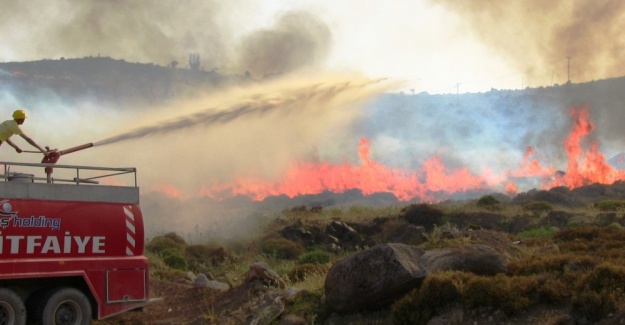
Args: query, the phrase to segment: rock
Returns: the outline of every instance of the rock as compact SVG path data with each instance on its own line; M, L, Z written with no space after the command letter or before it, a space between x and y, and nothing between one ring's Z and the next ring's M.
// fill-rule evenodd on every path
M464 317L464 312L462 306L452 306L441 310L439 314L430 319L427 323L427 325L437 325L458 324L462 324Z
M332 244L325 246L325 250L329 252L337 254L341 252L342 250L343 249L339 246L335 244Z
M418 245L428 240L427 233L426 229L422 226L409 225L404 228L404 230L391 240L394 242L411 245Z
M340 221L333 221L326 227L326 234L333 236L341 240L351 240L357 232L356 230L345 223Z
M428 273L441 270L451 270L471 272L480 275L493 275L499 273L505 273L507 270L507 262L503 255L499 253L489 246L477 244L456 247L437 249L425 252L419 259L419 263L426 269Z
M552 324L569 325L575 325L576 323L575 319L571 316L568 314L563 314L552 320Z
M282 297L282 293L274 289L270 289L257 295L250 295L244 301L243 305L240 305L238 309L228 316L224 316L224 320L228 320L223 324L239 324L264 325L273 324L276 319L285 311L285 303Z
M338 312L353 311L363 309L377 309L387 306L420 284L426 275L426 271L417 263L424 251L414 246L394 243L378 245L336 262L327 273L325 283L326 304L332 309Z
M343 325L344 323L343 319L340 315L336 313L332 313L329 318L325 321L324 325Z
M291 302L295 300L295 299L299 297L306 292L308 292L304 289L302 289L294 287L289 287L284 290L284 296L283 296L286 302Z
M196 278L194 282L193 281L193 286L198 287L207 287L209 282L209 280L205 274L198 274Z
M250 268L246 274L245 282L249 282L258 280L269 286L273 286L281 288L285 288L286 284L282 278L273 270L268 267L267 264L260 262L256 262L250 266Z
M173 282L176 283L184 284L188 285L194 283L185 276L177 276L173 278Z
M226 291L230 289L230 286L227 284L222 282L211 280L210 279L206 285L206 287L216 290L221 291Z
M306 325L308 324L306 320L300 316L298 316L293 314L289 314L284 316L281 320L279 324L282 325Z
M284 238L309 245L314 243L315 241L314 235L303 227L297 224L292 226L288 226L284 228L280 231L281 236Z

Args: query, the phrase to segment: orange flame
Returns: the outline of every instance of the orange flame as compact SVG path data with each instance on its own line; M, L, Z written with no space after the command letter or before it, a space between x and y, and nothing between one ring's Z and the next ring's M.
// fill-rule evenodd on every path
M178 199L182 198L182 190L173 185L164 183L160 183L152 185L152 190L156 192L160 192L166 195L166 196L170 198L174 198Z
M573 119L573 128L563 143L568 159L566 173L559 172L552 166L544 167L535 155L535 147L527 147L519 168L507 171L502 175L496 175L489 172L489 168L485 166L483 175L475 175L467 167L452 169L445 166L440 157L435 156L427 159L419 169L414 171L386 166L370 158L370 142L364 138L360 140L358 152L361 164L354 166L347 164L333 164L321 162L298 162L293 164L278 181L271 181L254 178L240 178L231 183L218 184L200 189L200 195L215 198L226 193L227 196L244 195L256 200L261 200L269 196L284 195L291 197L304 194L317 194L324 191L341 192L353 189L359 189L366 195L379 192L390 192L404 202L418 197L421 201L432 201L445 195L449 196L454 193L472 190L500 188L511 196L519 192L515 179L530 177L540 179L542 189L563 185L572 188L597 182L608 183L625 179L625 171L616 170L607 163L596 142L592 141L588 150L584 149L583 142L594 129L587 108L571 109L570 115Z
M359 141L359 155L362 165L354 166L347 164L334 165L327 163L300 162L295 164L286 173L281 181L273 182L257 179L239 179L231 184L219 184L200 190L201 195L215 197L215 193L227 191L231 195L243 194L257 200L262 200L268 196L285 194L290 197L303 194L316 194L324 191L341 192L353 189L360 189L366 195L379 192L392 192L398 199L406 201L416 197L426 200L433 200L433 192L445 192L452 193L472 189L486 187L483 178L474 175L466 168L450 170L443 165L438 157L433 157L426 161L423 167L416 172L402 169L394 169L370 159L370 142L364 138Z

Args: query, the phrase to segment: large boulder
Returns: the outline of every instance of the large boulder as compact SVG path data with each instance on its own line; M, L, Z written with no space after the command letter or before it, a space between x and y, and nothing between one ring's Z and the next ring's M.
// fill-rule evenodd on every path
M480 244L471 244L462 246L430 250L424 253L419 260L420 266L427 270L428 273L445 270L450 270L470 272L480 275L493 275L499 273L505 273L507 270L507 261L502 254L489 246Z
M382 308L387 306L414 288L419 286L426 275L426 270L419 265L419 259L425 252L415 246L393 243L375 246L343 259L334 264L327 273L325 284L326 301L328 306L338 312L347 312L365 309L375 309Z

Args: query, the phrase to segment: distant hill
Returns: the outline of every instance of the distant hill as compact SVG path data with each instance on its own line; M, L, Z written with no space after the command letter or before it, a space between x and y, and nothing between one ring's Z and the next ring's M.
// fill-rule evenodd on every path
M90 100L112 104L153 104L196 93L210 91L233 84L248 83L251 79L238 75L225 75L215 71L202 71L198 69L190 69L160 66L155 64L133 63L106 57L85 57L85 58L31 61L27 62L10 62L0 63L0 93L9 93L25 105L45 99L59 99L66 102L76 102Z

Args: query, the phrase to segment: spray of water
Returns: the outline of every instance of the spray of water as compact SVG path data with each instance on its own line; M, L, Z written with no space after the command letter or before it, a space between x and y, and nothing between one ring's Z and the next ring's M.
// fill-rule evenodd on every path
M160 135L176 132L195 127L206 127L226 124L238 119L261 117L277 111L288 114L289 110L298 108L307 109L322 110L327 107L327 103L332 101L339 95L364 89L372 85L378 84L385 79L370 80L364 79L362 80L338 81L313 84L293 89L286 89L277 93L256 93L238 102L225 106L204 108L193 113L180 116L154 124L141 127L109 137L93 143L94 146L101 146L144 137Z

